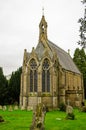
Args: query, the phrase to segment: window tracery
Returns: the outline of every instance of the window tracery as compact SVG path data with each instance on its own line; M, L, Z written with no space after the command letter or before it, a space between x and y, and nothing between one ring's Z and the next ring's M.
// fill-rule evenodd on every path
M42 92L50 92L50 72L49 68L50 64L49 65L49 60L46 58L43 63L42 68Z
M31 59L30 63L29 64L31 69L30 70L30 92L37 92L37 64L35 60L36 59Z

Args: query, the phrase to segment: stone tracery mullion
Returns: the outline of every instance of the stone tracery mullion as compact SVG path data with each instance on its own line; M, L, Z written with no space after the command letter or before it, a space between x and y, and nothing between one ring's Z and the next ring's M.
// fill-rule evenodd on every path
M36 64L36 61L33 59L30 60L30 73L32 71L32 79L30 78L30 81L32 84L30 87L31 92L34 92L37 91L37 70L36 70L37 69L37 64ZM35 76L36 76L36 77ZM31 81L32 80L32 81ZM36 84L35 83L36 83ZM35 88L36 87L36 88Z
M42 70L43 68L43 72L41 72L45 74L42 74L42 88L43 92L49 92L50 90L50 82L49 84L50 81L49 76L50 78L48 71L49 73L49 60L46 58L43 63ZM44 76L44 77L43 78L43 76ZM48 80L49 80L49 81L48 82Z

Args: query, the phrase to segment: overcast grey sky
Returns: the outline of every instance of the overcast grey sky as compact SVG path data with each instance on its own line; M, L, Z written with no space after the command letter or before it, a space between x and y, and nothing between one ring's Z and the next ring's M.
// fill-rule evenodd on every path
M39 23L41 19L42 15L42 8L44 5L44 13L46 20L48 24L48 39L50 40L60 47L66 51L71 50L70 54L73 56L74 51L78 46L77 42L79 39L79 26L78 19L82 17L83 17L84 11L84 7L81 2L81 0L0 0L0 66L3 67L3 71L5 75L7 75L18 69L22 64L23 58L24 49L26 48L28 52L31 52L33 46L35 48L38 42L39 32Z

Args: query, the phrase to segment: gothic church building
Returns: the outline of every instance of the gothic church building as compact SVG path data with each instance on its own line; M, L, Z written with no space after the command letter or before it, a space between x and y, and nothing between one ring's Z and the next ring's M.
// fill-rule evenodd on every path
M62 49L49 40L48 41L47 32L47 23L45 19L45 16L43 15L39 25L39 39L38 44L36 48L33 47L31 53L28 53L26 49L24 51L23 63L22 68L21 80L20 97L20 106L22 109L26 109L34 106L38 103L42 103L46 105L47 107L51 108L55 108L59 107L59 104L62 103L68 104L69 103L73 106L80 106L81 103L84 99L83 79L82 75L74 63L70 55Z

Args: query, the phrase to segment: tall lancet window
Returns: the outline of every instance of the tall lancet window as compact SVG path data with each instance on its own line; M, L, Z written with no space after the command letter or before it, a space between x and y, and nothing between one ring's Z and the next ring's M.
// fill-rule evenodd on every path
M50 75L49 64L49 60L46 58L43 63L42 70L42 92L50 92Z
M37 65L35 60L33 59L31 59L30 62L30 92L37 92Z

